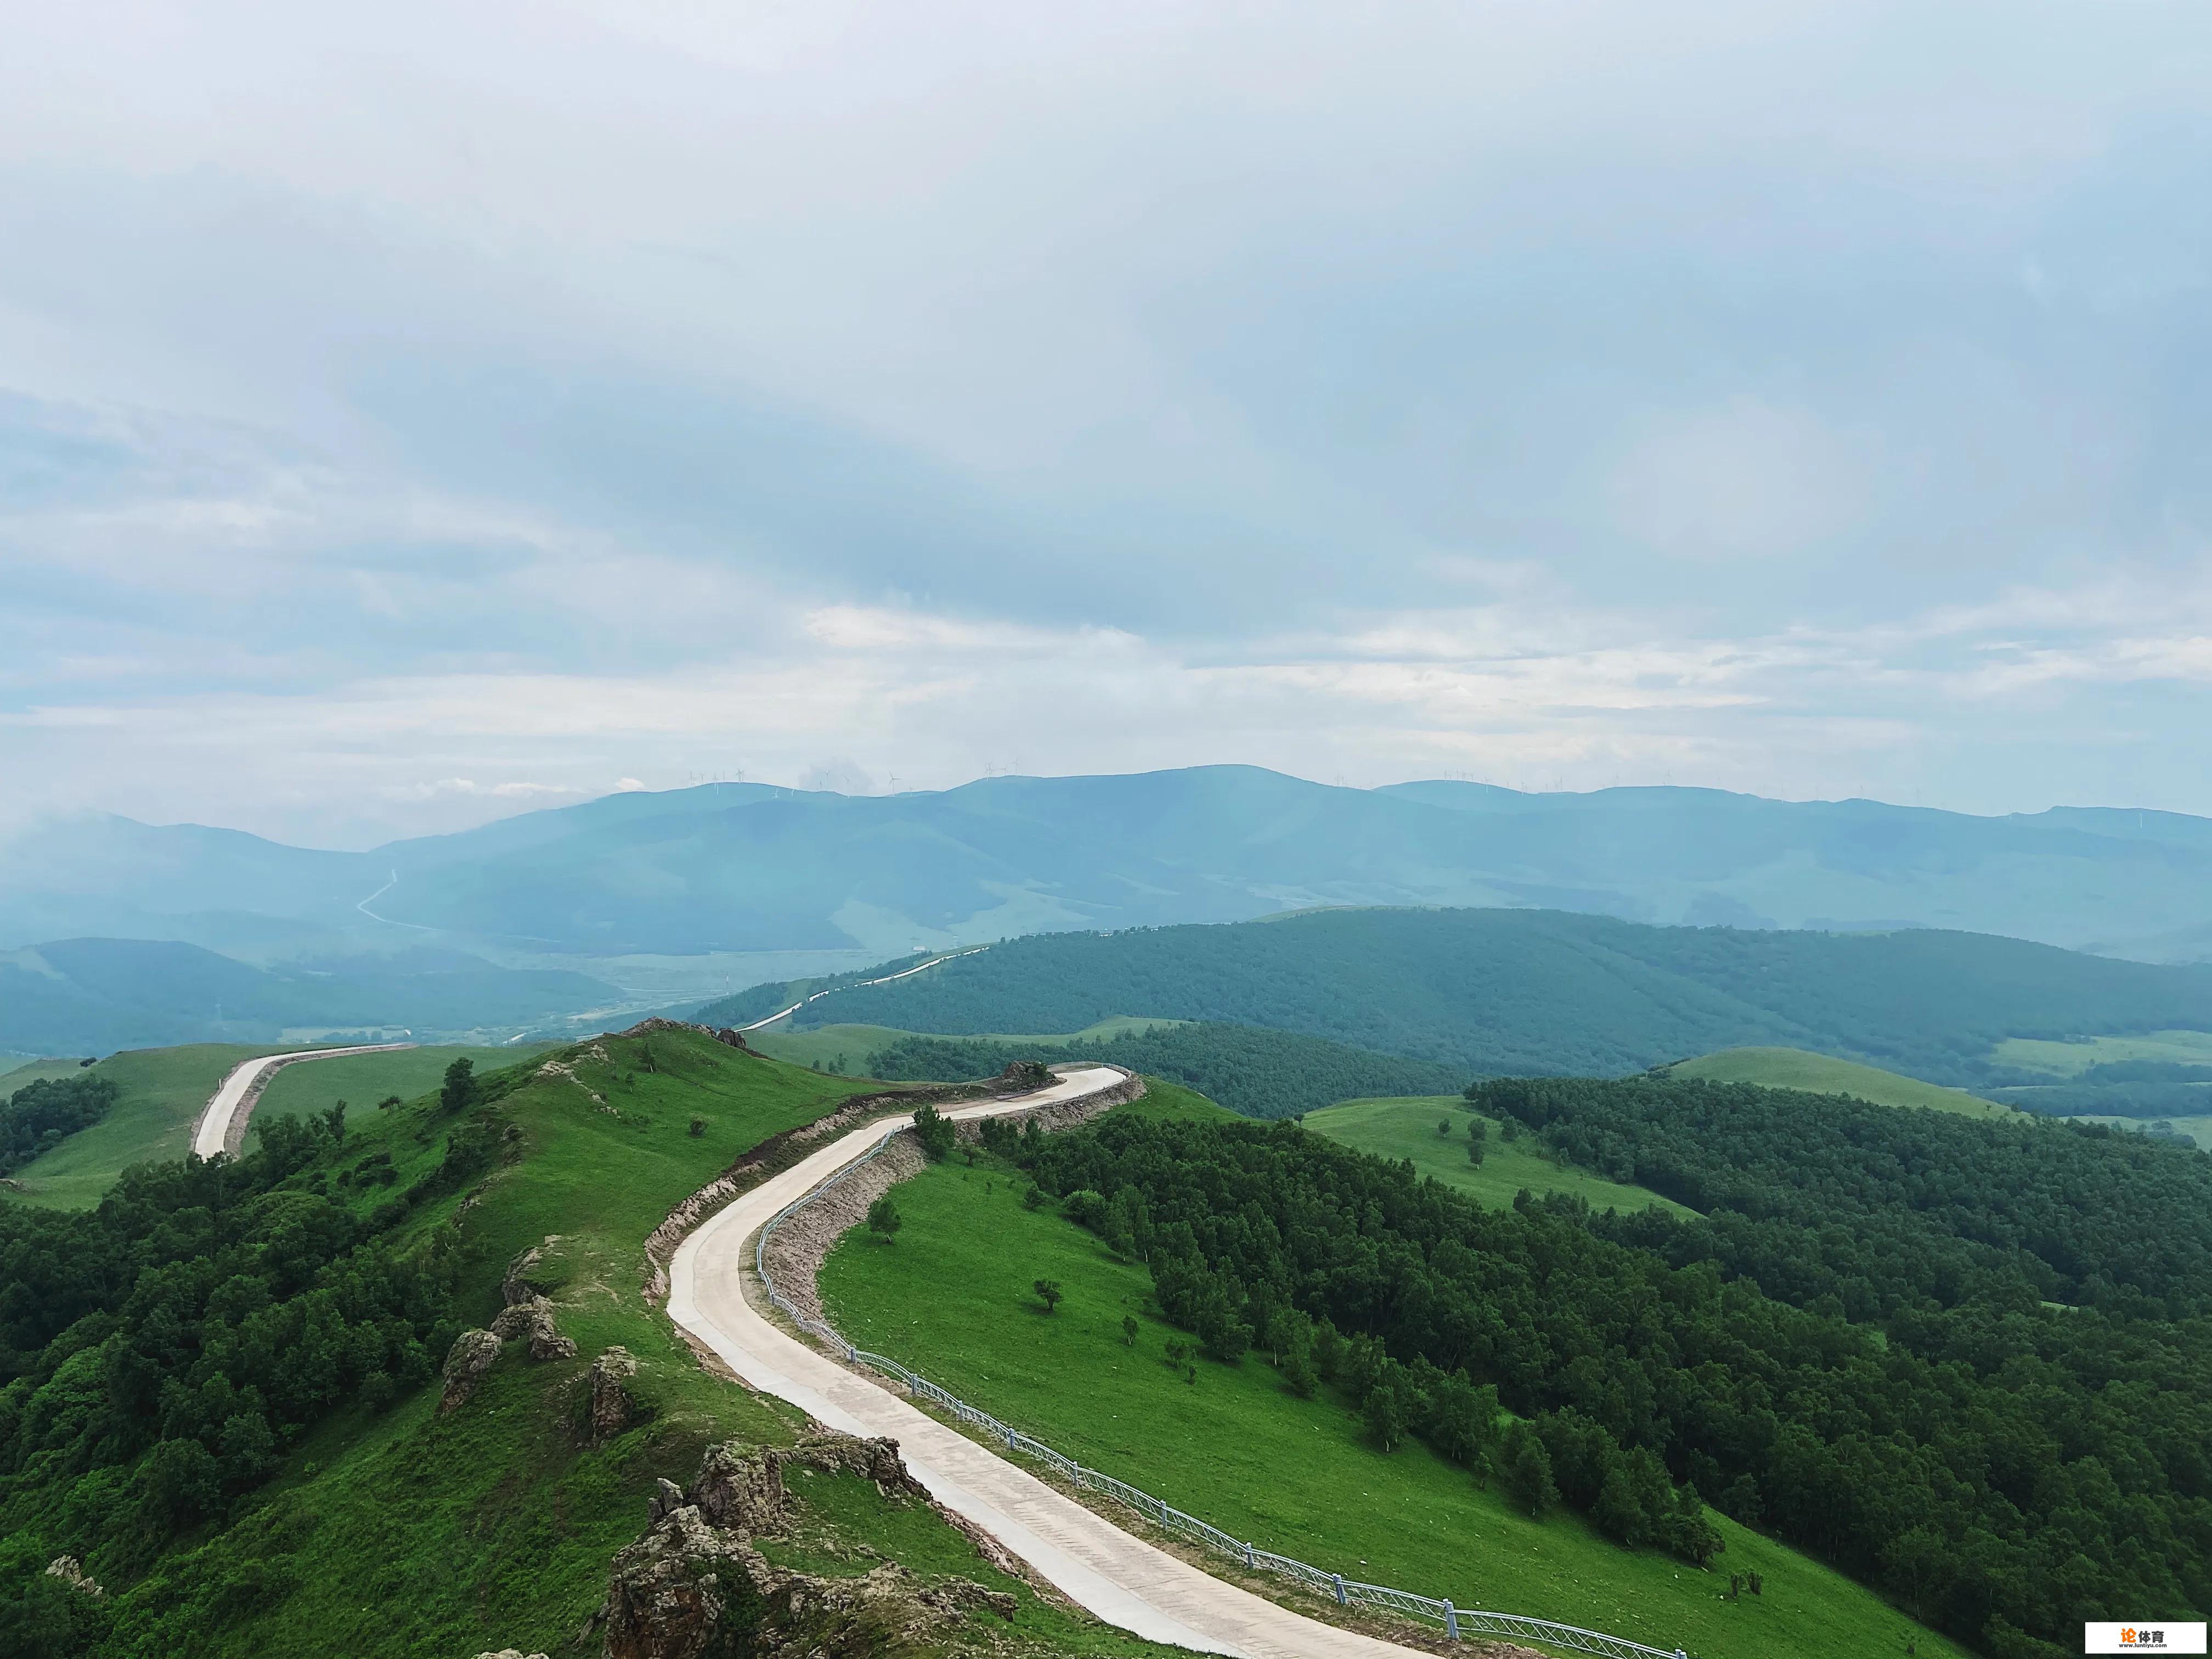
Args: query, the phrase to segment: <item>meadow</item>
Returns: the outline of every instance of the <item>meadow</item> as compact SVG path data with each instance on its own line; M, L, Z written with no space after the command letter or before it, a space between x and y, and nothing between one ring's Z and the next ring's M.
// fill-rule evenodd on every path
M1492 1206L1510 1206L1521 1189L1540 1197L1548 1190L1571 1194L1586 1200L1594 1209L1638 1210L1652 1205L1684 1216L1692 1212L1634 1183L1615 1182L1552 1158L1531 1134L1506 1142L1500 1122L1486 1118L1486 1159L1478 1169L1468 1159L1468 1127L1474 1116L1460 1096L1439 1096L1354 1100L1305 1115L1305 1127L1355 1149L1394 1161L1411 1160L1417 1170ZM1438 1134L1438 1124L1448 1125L1449 1133Z
M1131 1482L1243 1538L1339 1572L1480 1607L1547 1616L1714 1659L1767 1659L1782 1652L1885 1659L1908 1650L1948 1659L1962 1651L1837 1572L1715 1514L1727 1548L1710 1573L1660 1554L1617 1547L1569 1513L1535 1522L1415 1441L1386 1455L1371 1446L1346 1404L1329 1393L1300 1400L1258 1354L1233 1367L1197 1360L1194 1382L1164 1361L1165 1346L1188 1338L1149 1312L1150 1275L1054 1212L1024 1207L1025 1176L988 1158L934 1166L891 1194L905 1224L890 1244L856 1231L833 1251L821 1280L831 1316L850 1340L896 1358L1079 1461ZM1727 1598L1729 1573L1759 1573L1764 1594ZM1066 1300L1049 1314L1031 1288L1039 1278L1058 1280ZM1179 1103L1156 1091L1146 1110L1171 1114Z
M1669 1075L1680 1078L1745 1083L1819 1093L1848 1096L1880 1104L1941 1110L1975 1117L2008 1118L2015 1115L2013 1109L1958 1089L1945 1087L1868 1065L1793 1048L1755 1047L1727 1049L1664 1066Z

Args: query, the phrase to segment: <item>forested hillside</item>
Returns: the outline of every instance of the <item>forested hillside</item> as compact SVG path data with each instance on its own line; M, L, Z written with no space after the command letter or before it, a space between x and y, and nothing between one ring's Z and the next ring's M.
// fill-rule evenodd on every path
M1860 935L1654 927L1548 910L1378 910L1324 911L1262 922L1035 936L1007 941L888 985L843 988L802 1009L800 1022L862 1022L948 1035L1079 1029L1113 1014L1234 1023L1292 1030L1482 1074L1625 1073L1729 1047L1779 1044L1855 1057L1933 1082L1972 1085L1990 1073L1989 1049L2003 1037L2212 1029L2212 966L2161 967L2093 957L1992 936L1926 930ZM737 1024L763 1018L830 981L760 987L708 1006L702 1018Z
M1998 1659L2050 1659L2072 1650L2082 1620L2212 1603L2212 1339L2203 1321L2140 1317L2124 1297L2114 1311L2049 1312L1990 1276L1951 1310L1917 1293L1887 1327L1850 1322L1825 1297L1801 1308L1701 1259L1674 1263L1618 1218L1596 1228L1571 1200L1490 1212L1435 1182L1283 1124L1157 1123L1114 1117L1018 1152L1042 1186L1119 1251L1149 1263L1161 1305L1212 1353L1230 1358L1256 1343L1284 1356L1285 1375L1322 1367L1358 1397L1378 1437L1410 1428L1539 1509L1563 1496L1610 1535L1703 1561L1718 1542L1700 1520L1697 1498L1831 1560ZM1898 1193L1831 1203L1821 1183L1781 1218L1790 1228L1839 1230L1906 1206ZM2212 1195L2211 1158L2192 1164L2106 1168L2105 1206L2124 1206L2173 1174ZM1990 1139L1987 1162L2002 1164L2010 1127L1870 1107L1862 1134L1929 1121ZM1492 1440L1479 1402L1491 1387L1528 1425ZM1957 1224L1962 1239L1990 1217L2027 1223L1993 1190Z
M1793 1302L1832 1301L1854 1320L1912 1320L1936 1308L2030 1309L2045 1301L2095 1307L2132 1320L2178 1321L2212 1314L2212 1157L2189 1146L2105 1128L2017 1117L1996 1121L1748 1085L1654 1077L1619 1079L1506 1079L1475 1085L1469 1097L1479 1110L1516 1120L1571 1162L1651 1188L1702 1216L1659 1224L1643 1216L1601 1224L1684 1261L1711 1260Z
M1223 1024L1200 1023L1153 1027L1103 1040L1082 1040L1051 1046L912 1036L871 1054L864 1068L870 1076L896 1080L962 1079L995 1075L1017 1059L1098 1060L1188 1085L1240 1115L1258 1118L1285 1118L1361 1096L1432 1094L1456 1091L1465 1073L1449 1066L1356 1048L1286 1031Z

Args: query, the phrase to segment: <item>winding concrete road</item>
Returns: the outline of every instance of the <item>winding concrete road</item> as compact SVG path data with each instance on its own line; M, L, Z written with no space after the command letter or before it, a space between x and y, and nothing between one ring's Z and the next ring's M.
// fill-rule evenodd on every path
M235 1157L241 1149L250 1115L270 1077L283 1066L322 1058L409 1048L417 1046L412 1043L390 1043L283 1052L245 1060L226 1075L193 1125L191 1151L204 1159L226 1150Z
M902 1121L890 1119L852 1132L740 1197L692 1231L672 1261L668 1312L677 1323L726 1362L747 1384L796 1405L821 1424L854 1435L896 1438L911 1472L939 1502L987 1532L1046 1580L1103 1620L1154 1641L1248 1659L1415 1659L1415 1650L1319 1623L1223 1581L1128 1533L894 1394L836 1363L769 1322L752 1265L751 1238L778 1211L872 1148ZM1055 1085L1030 1095L951 1110L946 1115L960 1121L1084 1097L1123 1081L1120 1071L1097 1066L1066 1074Z

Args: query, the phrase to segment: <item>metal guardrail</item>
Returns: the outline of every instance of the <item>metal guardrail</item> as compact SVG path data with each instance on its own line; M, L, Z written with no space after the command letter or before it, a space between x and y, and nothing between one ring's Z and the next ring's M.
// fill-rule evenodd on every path
M827 1322L804 1312L783 1297L767 1270L764 1252L778 1225L884 1152L902 1129L893 1129L866 1153L781 1209L763 1225L756 1243L756 1272L772 1304L804 1330L823 1340L849 1362L864 1365L902 1382L913 1398L928 1401L1006 1448L1048 1465L1081 1490L1101 1492L1165 1529L1183 1534L1251 1570L1275 1573L1333 1598L1340 1606L1374 1607L1437 1624L1455 1641L1470 1633L1516 1637L1613 1659L1688 1659L1685 1650L1662 1650L1620 1637L1542 1619L1458 1607L1454 1602L1354 1581L1243 1541L1126 1483L1088 1468L964 1401L895 1360L856 1348Z

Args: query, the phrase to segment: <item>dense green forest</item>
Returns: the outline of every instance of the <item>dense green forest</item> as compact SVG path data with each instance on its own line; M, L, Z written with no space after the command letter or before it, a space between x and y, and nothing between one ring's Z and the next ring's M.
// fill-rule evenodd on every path
M855 975L798 1015L800 1023L860 1022L948 1035L1079 1029L1113 1014L1235 1023L1296 1031L1480 1074L1618 1074L1732 1046L1786 1045L1854 1057L1936 1082L1974 1086L1992 1074L1988 1051L2001 1038L2212 1028L2212 966L2162 967L2093 957L1997 937L1931 930L1864 935L1655 927L1547 910L1370 910L1323 911L1262 922L1035 936L1006 941L889 985L860 987ZM754 988L702 1011L709 1022L740 1024L771 1014L826 981Z
M1877 1584L1922 1617L2004 1659L2044 1659L2071 1650L2081 1620L2212 1601L2212 1326L2099 1311L2052 1312L1987 1279L1988 1298L1951 1305L1916 1294L1884 1327L1851 1322L1820 1294L1801 1308L1692 1249L1679 1262L1660 1252L1678 1236L1651 1222L1647 1245L1620 1217L1594 1219L1571 1199L1488 1211L1437 1183L1284 1124L1157 1123L1115 1116L1073 1133L1013 1147L1041 1185L1117 1249L1149 1262L1161 1306L1216 1358L1233 1361L1251 1344L1274 1351L1291 1387L1308 1371L1332 1371L1359 1399L1378 1443L1410 1429L1536 1509L1563 1496L1613 1536L1701 1560L1714 1547L1692 1493ZM1814 1182L1781 1209L1815 1257L1826 1238L1909 1206L1910 1190L1838 1195L1833 1182ZM2125 1206L2166 1168L2120 1164L2096 1207ZM1942 1120L1990 1142L1983 1168L1996 1169L2021 1139L2009 1127ZM1933 1115L1872 1107L1856 1129L1877 1142ZM1494 1443L1480 1422L1489 1389L1522 1420ZM2001 1194L1977 1189L1980 1206L1954 1223L1962 1238L2008 1210Z
M895 1080L959 1079L997 1075L1012 1061L1025 1059L1101 1060L1187 1085L1242 1115L1271 1119L1301 1115L1345 1099L1370 1096L1433 1094L1454 1091L1467 1079L1464 1073L1445 1065L1359 1049L1291 1032L1216 1023L1158 1026L1106 1039L1079 1041L1048 1048L967 1038L908 1037L874 1053L863 1067L868 1075Z
M0 1176L9 1176L79 1130L99 1121L114 1104L120 1091L110 1079L86 1073L72 1077L37 1079L15 1091L0 1106Z
M1680 1261L1712 1260L1794 1302L1833 1301L1852 1320L1908 1320L1923 1308L2032 1309L2045 1301L2097 1308L2130 1320L2185 1320L2212 1313L2212 1156L2189 1146L2087 1125L1973 1119L1746 1085L1647 1076L1622 1079L1497 1079L1469 1089L1478 1110L1518 1120L1568 1161L1652 1189L1703 1215L1701 1219L1639 1217L1607 1224Z
M453 1240L441 1232L425 1248L395 1251L386 1237L423 1201L452 1193L491 1164L501 1132L490 1102L508 1079L475 1080L463 1061L430 1121L447 1131L444 1157L426 1176L360 1214L331 1188L389 1186L389 1155L344 1169L345 1109L257 1124L259 1148L246 1158L147 1164L128 1170L98 1207L83 1212L0 1206L0 1532L39 1512L70 1553L142 1571L173 1538L231 1510L274 1471L283 1450L341 1401L361 1400L380 1409L428 1378L459 1328L448 1316ZM98 1637L106 1605L42 1574L43 1559L0 1575L0 1655L75 1653Z

